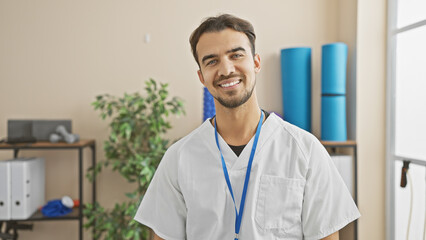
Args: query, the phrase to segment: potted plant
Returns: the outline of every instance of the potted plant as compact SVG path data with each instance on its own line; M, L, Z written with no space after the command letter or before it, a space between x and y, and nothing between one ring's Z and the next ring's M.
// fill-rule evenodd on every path
M178 97L169 98L166 84L159 84L151 78L146 84L146 97L138 93L126 94L119 98L107 94L97 96L96 101L92 103L95 110L99 110L102 119L110 119L110 136L104 143L104 148L106 160L100 162L94 167L89 168L87 176L92 181L104 167L110 167L113 171L117 171L130 183L135 183L136 187L133 192L127 193L128 201L115 204L113 209L107 210L98 203L85 205L84 215L88 220L84 227L93 230L94 238L98 239L102 237L107 240L136 239L150 239L152 234L147 228L133 220L140 202L145 193L157 167L167 148L169 142L164 138L164 134L171 126L167 119L170 114L179 115L184 113L183 103Z

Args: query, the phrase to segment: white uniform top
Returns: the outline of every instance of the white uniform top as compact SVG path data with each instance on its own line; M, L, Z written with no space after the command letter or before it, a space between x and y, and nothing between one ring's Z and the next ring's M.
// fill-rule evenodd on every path
M359 212L347 188L323 146L313 135L282 120L272 113L263 124L253 162L241 227L239 236L241 240L278 239L320 239L337 231L360 216ZM234 240L235 214L234 204L226 183L221 163L221 158L215 141L214 128L208 119L201 126L177 142L168 149L161 162L135 216L135 220L151 228L159 236L167 240L178 240L182 239L195 240L205 239L220 240ZM219 135L219 142L228 170L237 206L239 208L247 165L254 137L250 140L238 158L224 140Z

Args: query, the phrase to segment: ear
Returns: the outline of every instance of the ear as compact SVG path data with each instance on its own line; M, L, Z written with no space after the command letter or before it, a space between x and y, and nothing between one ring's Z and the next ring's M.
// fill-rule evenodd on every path
M200 81L204 86L204 81L205 83L201 70L198 70L197 73Z
M259 73L261 69L260 61L260 57L259 54L255 54L254 59L254 61L255 73Z

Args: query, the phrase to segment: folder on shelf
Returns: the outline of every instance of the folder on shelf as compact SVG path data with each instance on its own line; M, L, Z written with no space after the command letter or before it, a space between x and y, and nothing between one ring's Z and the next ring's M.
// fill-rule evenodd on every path
M9 220L11 217L11 182L10 165L10 161L6 160L8 161L0 161L0 220Z
M352 196L353 197L355 196L354 191L355 188L354 183L354 164L353 157L350 155L331 155L333 162L341 176Z
M45 164L43 158L29 158L25 159L17 159L10 161L11 185L11 219L16 220L28 219L38 208L44 204L45 198Z

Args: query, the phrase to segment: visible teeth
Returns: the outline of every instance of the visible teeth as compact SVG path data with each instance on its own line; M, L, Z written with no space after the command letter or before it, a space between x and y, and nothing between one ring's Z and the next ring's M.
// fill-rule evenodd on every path
M241 81L237 80L236 81L224 84L220 85L222 87L230 87L235 85L239 83Z

